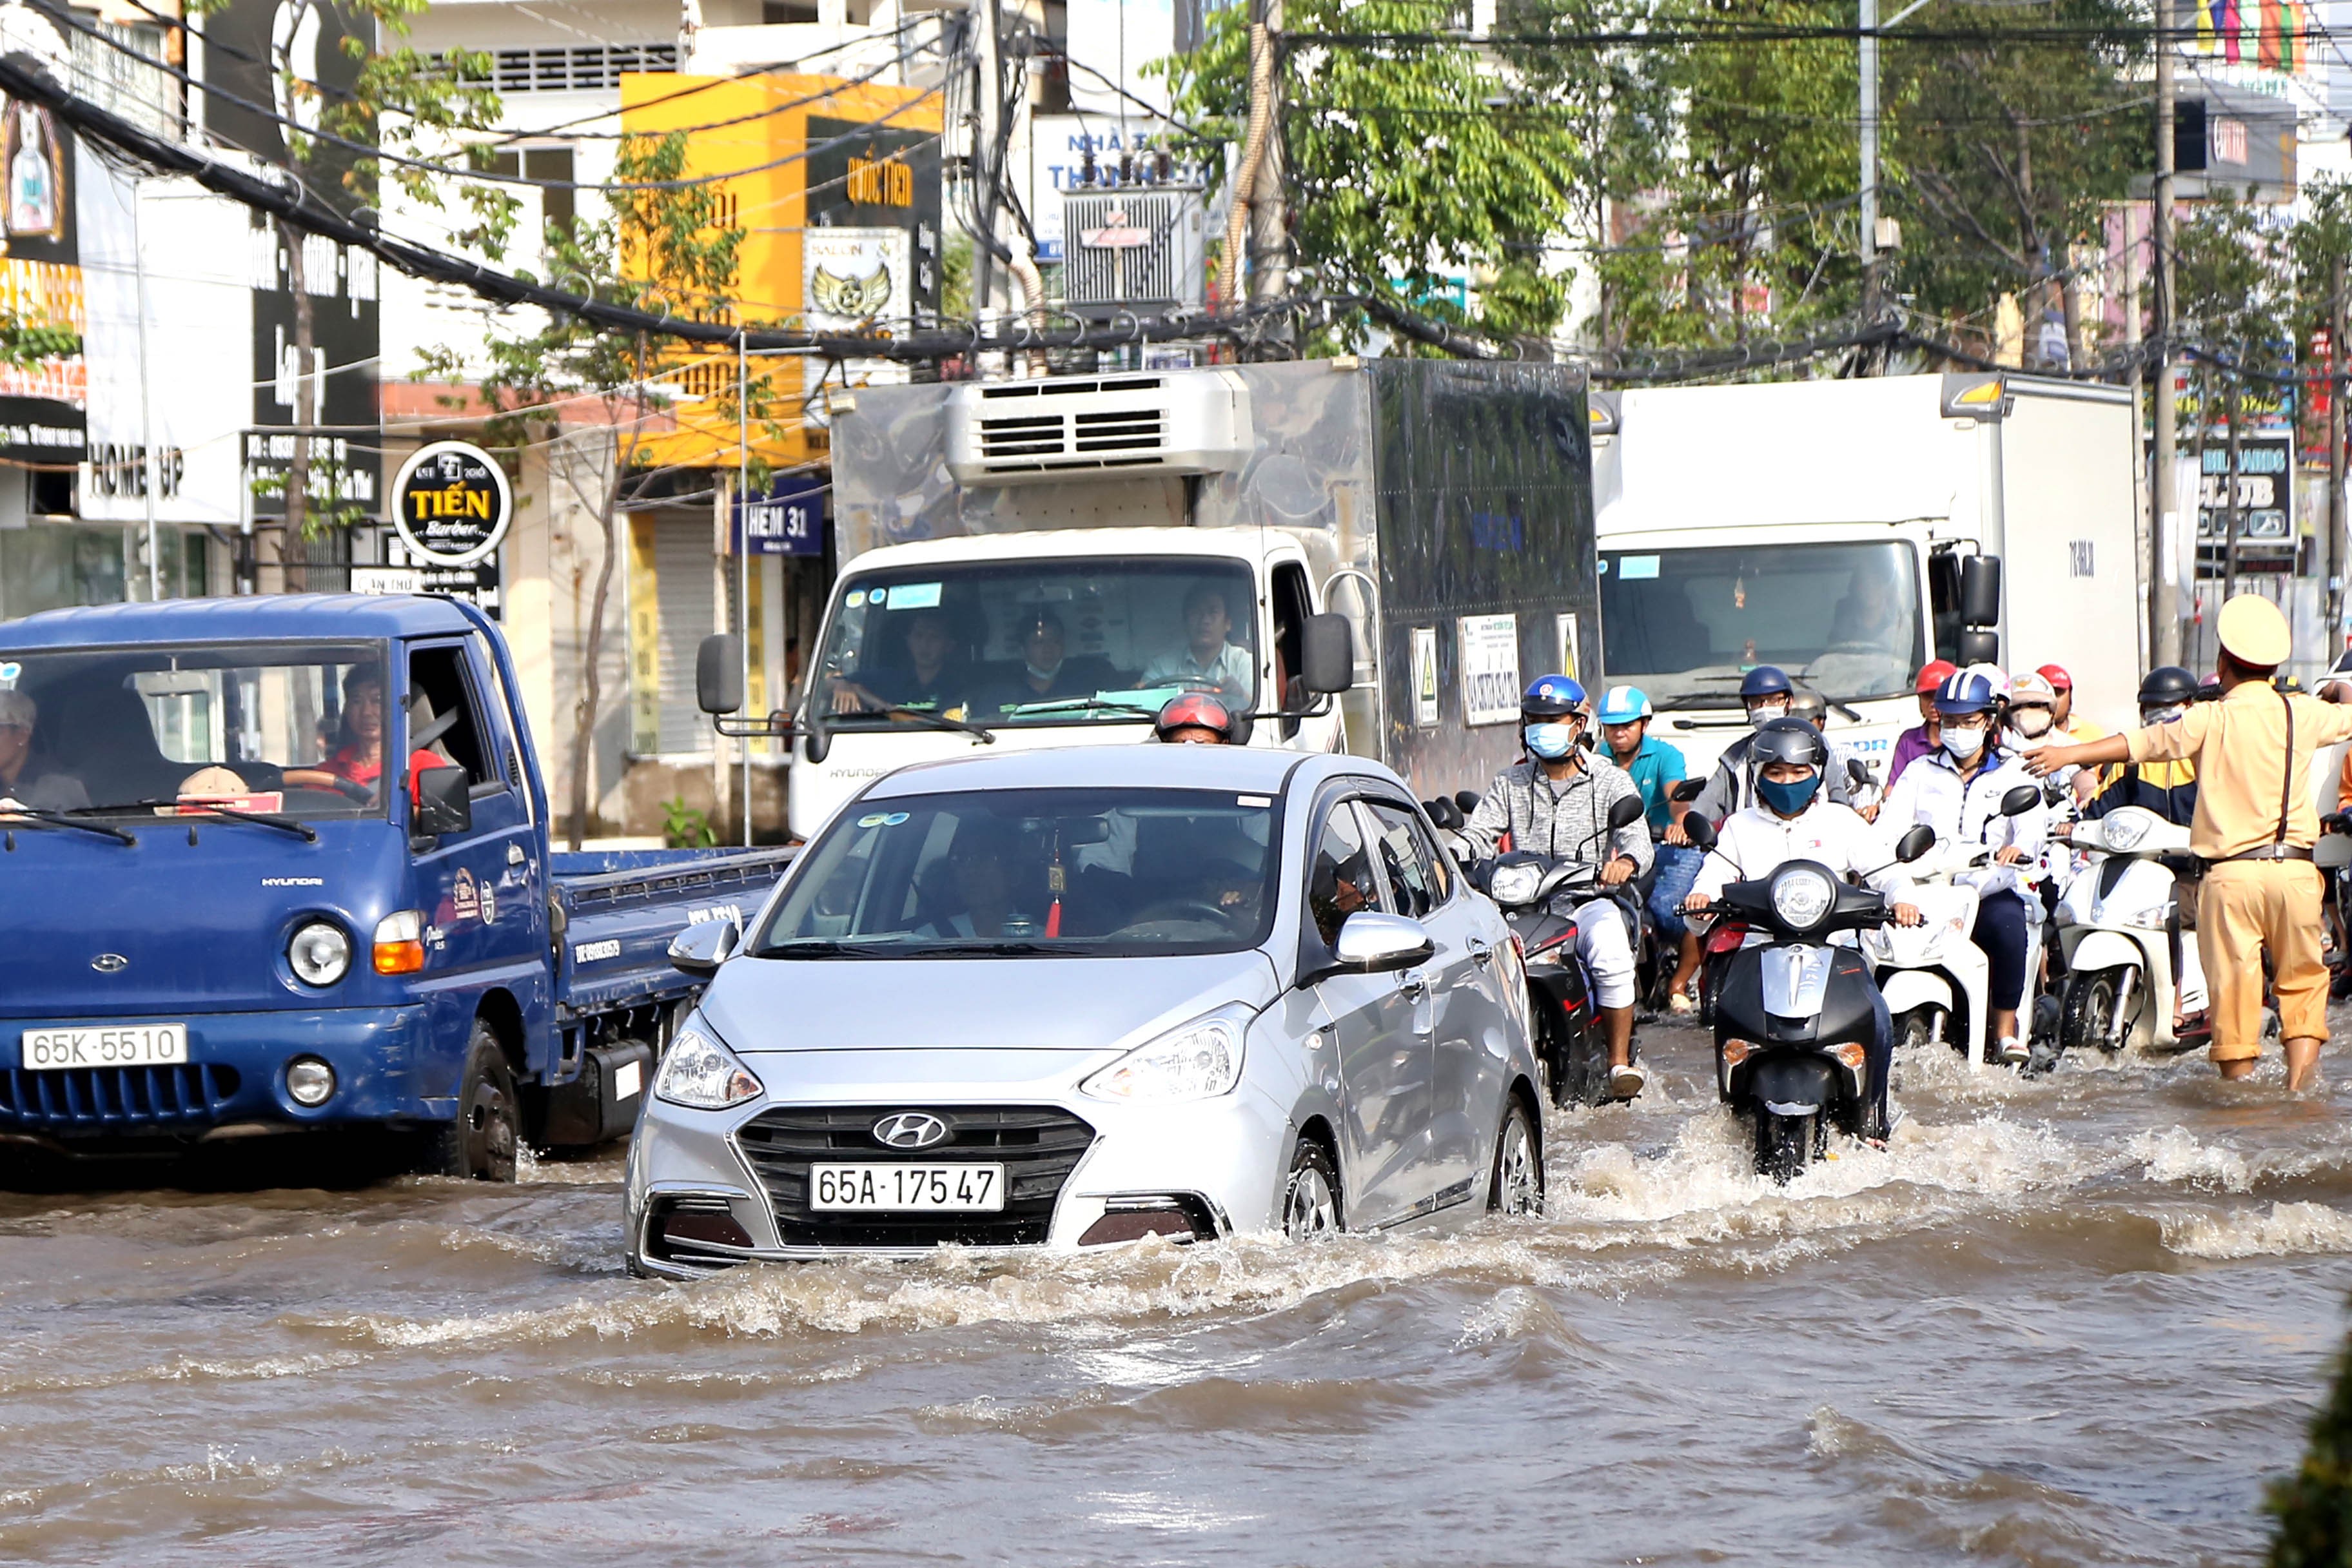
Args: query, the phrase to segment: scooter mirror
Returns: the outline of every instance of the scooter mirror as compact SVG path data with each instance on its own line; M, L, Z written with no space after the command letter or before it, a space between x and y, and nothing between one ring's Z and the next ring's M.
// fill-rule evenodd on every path
M1452 801L1441 797L1423 803L1433 823L1440 828L1456 830L1462 827L1466 820L1462 812Z
M1705 790L1705 781L1696 778L1686 778L1671 786L1667 797L1675 804L1685 804L1696 798Z
M1717 841L1717 836L1712 824L1701 815L1693 811L1683 817L1681 826L1691 846L1703 851L1714 848Z
M1872 783L1872 776L1867 767L1860 759L1849 757L1846 762L1846 770L1850 783L1857 788L1865 787Z
M1453 798L1458 808L1466 814L1475 812L1482 801L1482 797L1478 791L1465 790L1456 791Z
M1622 796L1612 804L1606 818L1611 830L1622 830L1642 819L1645 813L1643 802L1638 795Z
M1912 827L1898 840L1895 855L1896 862L1906 864L1915 862L1929 852L1936 841L1934 829L1924 823Z
M2041 785L2021 784L2005 793L2000 802L2000 814L2006 816L2015 816L2032 809L2042 803Z

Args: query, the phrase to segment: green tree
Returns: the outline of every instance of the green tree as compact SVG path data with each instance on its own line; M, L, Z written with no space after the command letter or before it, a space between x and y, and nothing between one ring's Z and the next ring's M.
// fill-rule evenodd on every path
M478 347L436 349L426 354L418 377L462 380L486 361L478 388L489 411L485 433L493 444L516 447L543 443L552 447L549 467L594 520L602 549L586 633L581 699L572 719L569 843L577 849L588 826L593 731L601 700L604 629L614 569L621 551L620 522L635 503L676 469L650 461L654 425L669 402L649 378L675 355L667 339L608 331L567 315L553 315L532 332L495 332ZM736 313L738 256L744 231L726 218L720 193L714 184L673 184L685 177L687 135L675 132L624 140L605 216L547 226L545 244L552 284L602 302L698 321L725 321ZM716 405L733 410L732 377ZM600 419L583 426L583 409L594 408ZM492 233L483 242L495 252L500 237Z
M436 59L405 44L412 21L426 10L430 0L281 0L268 37L268 62L282 116L276 146L248 148L257 157L273 158L307 190L346 208L374 207L385 172L418 205L436 209L452 198L476 208L492 226L511 223L514 203L502 191L433 163L453 154L457 135L495 126L502 114L487 52L457 50ZM308 433L321 422L324 380L312 373L315 325L300 229L281 220L278 231L288 262L294 316L292 340L299 365L291 461L283 486L286 521L277 546L356 521L361 508L329 484L321 496L312 473ZM188 0L189 15L207 17L226 11L235 0ZM431 165L422 168L354 151L353 143ZM308 40L331 34L340 40L333 51L310 47Z
M1572 172L1582 156L1564 117L1544 103L1518 99L1473 48L1449 41L1333 47L1313 43L1313 33L1433 34L1458 26L1456 7L1441 0L1287 0L1281 82L1283 150L1300 263L1333 294L1393 289L1410 308L1500 337L1551 335L1565 311L1567 279L1545 262L1545 242L1564 231L1573 212ZM1178 112L1216 138L1238 144L1248 110L1247 7L1234 5L1214 14L1202 47L1154 67L1172 82ZM1340 342L1361 342L1368 321L1360 310L1344 315L1335 330Z
M2277 1521L2267 1561L2271 1568L2342 1568L2352 1562L2352 1341L2336 1360L2331 1394L2313 1422L2308 1449L2296 1473L2271 1484L2264 1507Z

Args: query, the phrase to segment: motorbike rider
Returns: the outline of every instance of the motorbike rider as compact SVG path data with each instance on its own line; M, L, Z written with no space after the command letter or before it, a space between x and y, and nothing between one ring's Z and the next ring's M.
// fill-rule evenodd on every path
M1931 826L1942 844L1996 845L1990 866L1959 873L1957 879L1978 889L1978 915L1970 938L1989 959L1990 1026L2001 1062L2021 1066L2030 1054L2018 1031L2018 1014L2024 996L2030 915L2013 866L2039 851L2047 835L2047 811L2040 804L2016 817L2001 816L2001 797L2019 784L2040 786L2016 752L2001 745L1998 727L1999 692L1983 670L1971 667L1947 678L1936 699L1942 725L1939 751L1912 765L1890 793L1877 823L1882 834L1898 836L1916 823Z
M1823 738L1805 721L1789 718L1767 721L1753 737L1759 762L1756 804L1727 817L1683 906L1693 920L1733 881L1762 879L1790 859L1811 860L1864 883L1893 900L1890 915L1898 925L1917 925L1923 917L1916 905L1899 897L1912 887L1908 875L1884 852L1875 831L1856 811L1829 800L1821 787L1832 755ZM1892 1051L1892 1024L1884 998L1874 991L1876 1028L1869 1061L1875 1124L1884 1127L1887 1071Z
M1752 753L1755 731L1737 740L1721 753L1705 789L1690 806L1711 823L1719 824L1737 811L1754 804L1757 765ZM1789 716L1795 694L1790 680L1780 668L1760 664L1748 670L1742 679L1740 696L1751 726L1759 727L1769 721ZM1845 778L1834 771L1825 775L1829 796L1840 805L1852 805L1852 795ZM1678 826L1667 836L1669 842L1677 842Z
M1213 692L1184 692L1166 702L1154 720L1155 738L1162 742L1222 744L1233 742L1234 721L1228 705Z
M1916 679L1914 688L1923 722L1901 732L1894 743L1886 784L1889 789L1913 762L1937 749L1940 743L1940 718L1934 707L1935 696L1943 680L1958 668L1950 661L1939 658L1922 666Z
M1609 810L1619 799L1641 795L1633 779L1618 764L1590 752L1584 742L1585 689L1568 675L1548 674L1530 683L1523 696L1520 719L1528 758L1496 777L1459 833L1477 859L1490 858L1507 847L1597 867L1599 887L1612 889L1644 873L1653 861L1647 826L1639 820L1612 833L1605 829ZM1598 1016L1604 1026L1611 1063L1608 1089L1612 1098L1628 1100L1640 1093L1647 1075L1630 1058L1636 987L1634 954L1625 910L1612 896L1590 898L1574 910L1579 954L1592 976Z
M1654 709L1641 688L1620 685L1607 689L1599 703L1598 721L1610 760L1626 771L1642 795L1654 843L1654 868L1645 902L1664 941L1679 945L1686 931L1680 905L1698 870L1700 853L1689 847L1658 842L1674 825L1677 808L1668 793L1685 777L1684 756L1677 747L1647 734ZM1677 1011L1688 1010L1689 1003L1685 997Z
M2197 791L2195 761L2185 757L2178 760L2127 763L2116 771L2116 777L2084 807L2085 819L2097 819L2125 806L2144 807L2174 825L2187 826L2193 817ZM2181 716L2195 700L2198 680L2190 671L2176 665L2153 668L2140 684L2137 698L2142 727L2166 723Z

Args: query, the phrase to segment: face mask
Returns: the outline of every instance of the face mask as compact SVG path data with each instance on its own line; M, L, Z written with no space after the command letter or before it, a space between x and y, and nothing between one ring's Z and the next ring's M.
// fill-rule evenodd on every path
M1042 668L1032 662L1026 663L1025 668L1030 679L1036 681L1049 681L1057 674L1063 661L1057 661L1052 668Z
M1770 721L1787 716L1790 705L1785 700L1750 705L1747 712L1752 726L1759 726Z
M1982 748L1986 739L1986 732L1982 730L1972 729L1967 730L1953 728L1948 724L1941 732L1941 742L1946 750L1958 762L1965 763L1973 759Z
M1578 742L1575 727L1566 723L1549 722L1526 725L1523 731L1525 743L1531 754L1545 760L1559 760L1567 756Z
M1816 774L1801 781L1786 782L1759 778L1756 785L1756 792L1760 803L1782 816L1793 816L1802 812L1816 794L1821 778Z
M2155 725L2169 722L2181 717L2186 710L2183 705L2171 705L2164 707L2142 710L2141 720L2143 725Z
M2053 714L2046 708L2026 707L2016 710L2012 716L2012 725L2018 733L2029 739L2037 739L2050 732L2053 723Z

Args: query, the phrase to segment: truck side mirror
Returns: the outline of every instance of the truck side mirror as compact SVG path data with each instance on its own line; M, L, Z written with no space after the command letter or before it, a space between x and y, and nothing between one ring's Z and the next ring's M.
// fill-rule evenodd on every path
M829 753L831 736L825 715L812 698L811 705L807 708L803 726L805 755L811 763L823 763Z
M1999 638L1992 630L1970 629L1959 633L1957 642L1958 662L1964 668L1979 664L1998 664Z
M1960 616L1963 626L1970 627L1989 627L1996 626L2000 620L2000 562L1998 556L1979 554L1967 557L1961 563L1960 589Z
M1303 640L1303 679L1308 692L1318 694L1338 694L1350 689L1354 683L1354 656L1351 629L1347 617L1335 612L1307 616Z
M741 638L732 634L719 633L704 637L699 645L697 658L697 691L698 707L706 713L715 715L737 712L744 703Z
M470 776L463 767L446 766L418 770L416 776L417 791L414 834L419 837L465 833L470 829Z

